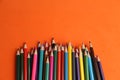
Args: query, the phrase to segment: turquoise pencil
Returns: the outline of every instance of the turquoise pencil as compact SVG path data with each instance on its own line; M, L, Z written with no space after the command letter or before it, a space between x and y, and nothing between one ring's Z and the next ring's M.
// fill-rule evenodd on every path
M39 55L39 69L38 76L38 80L42 80L42 75L43 71L42 73L43 69L43 63L44 51L44 46L42 44L41 47Z
M47 57L46 64L46 65L45 68L46 66L45 71L45 80L49 80L49 57Z
M65 62L64 63L64 80L68 80L68 54L67 47L65 47L64 58Z
M89 76L90 80L94 80L94 76L92 63L90 54L89 53L87 47L86 49L88 53L87 56L88 54L88 62L89 72Z

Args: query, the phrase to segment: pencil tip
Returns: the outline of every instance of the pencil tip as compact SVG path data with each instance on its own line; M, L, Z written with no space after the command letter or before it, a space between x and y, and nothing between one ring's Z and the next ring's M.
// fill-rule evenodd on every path
M93 47L91 41L89 41L89 43L90 47Z
M67 52L67 46L65 46L65 52Z
M57 45L55 45L54 49L56 52L57 48Z
M82 45L82 49L85 49L85 46L83 42Z
M46 62L47 63L49 63L49 57L47 57Z
M37 54L37 49L35 47L35 51L34 54Z
M24 46L24 48L27 48L27 45L25 41Z
M41 45L39 41L38 43L38 47L42 46Z
M20 55L19 48L17 51L17 55Z
M28 58L30 58L30 53L28 53Z
M64 46L61 46L61 50L64 51Z
M20 53L24 53L23 48L21 48L20 51Z
M54 44L55 44L55 42L54 38L52 38L51 43Z
M44 45L41 45L41 50L44 50Z

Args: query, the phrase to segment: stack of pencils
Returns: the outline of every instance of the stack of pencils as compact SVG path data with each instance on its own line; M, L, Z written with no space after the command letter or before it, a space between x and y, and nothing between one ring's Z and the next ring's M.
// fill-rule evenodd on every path
M38 47L32 48L29 52L27 46L26 42L24 45L24 46L17 50L16 59L16 80L105 80L102 67L100 60L100 58L94 54L94 50L91 42L89 42L89 47L85 45L83 42L81 47L74 47L70 42L66 45L57 44L54 39L53 37L50 44L46 42L47 43L42 44L39 42L37 46Z

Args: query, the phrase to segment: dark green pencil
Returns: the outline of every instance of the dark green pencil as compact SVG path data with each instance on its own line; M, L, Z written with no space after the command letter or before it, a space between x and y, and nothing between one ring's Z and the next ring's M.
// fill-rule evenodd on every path
M21 48L20 53L20 59L21 57L20 61L21 60L20 64L21 68L21 72L20 70L21 74L20 72L21 76L21 80L23 80L23 76L24 78L23 73L23 55L24 51L23 53L23 48Z
M56 80L57 78L57 46L55 46L53 51L54 57L54 70L53 75L54 73L54 79L52 80Z
M20 80L20 54L19 50L17 50L16 59L16 80Z

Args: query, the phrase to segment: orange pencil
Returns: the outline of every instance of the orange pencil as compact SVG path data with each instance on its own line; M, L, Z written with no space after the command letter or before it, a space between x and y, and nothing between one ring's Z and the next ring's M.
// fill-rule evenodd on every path
M58 52L57 57L58 55L57 64L58 62L57 67L57 80L61 80L61 50L59 45L58 48Z

